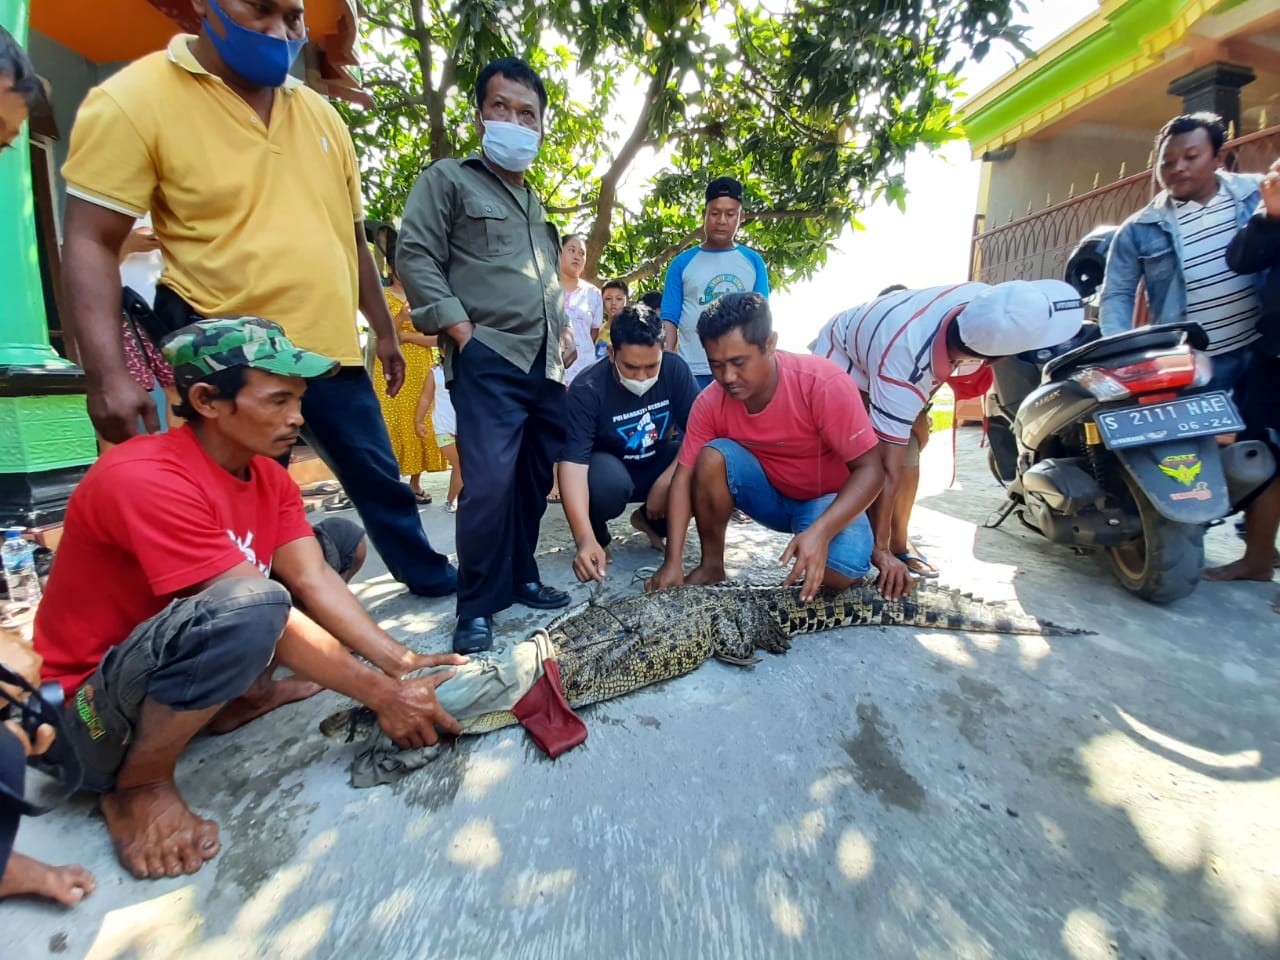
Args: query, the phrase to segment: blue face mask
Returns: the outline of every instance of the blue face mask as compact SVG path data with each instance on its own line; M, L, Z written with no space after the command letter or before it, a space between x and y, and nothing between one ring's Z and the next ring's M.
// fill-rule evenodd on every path
M261 87L273 88L282 86L306 40L285 40L245 28L234 21L223 11L216 0L209 0L209 7L217 15L226 36L219 36L208 18L204 19L207 34L219 55L229 68L250 84Z

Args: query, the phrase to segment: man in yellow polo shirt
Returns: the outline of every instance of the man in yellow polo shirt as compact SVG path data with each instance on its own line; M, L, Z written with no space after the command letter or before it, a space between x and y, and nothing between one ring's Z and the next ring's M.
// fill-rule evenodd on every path
M415 593L437 597L456 591L456 570L425 538L413 493L402 483L379 406L361 359L355 320L357 308L369 319L392 396L403 381L404 362L364 233L359 174L352 141L338 114L327 102L288 73L306 37L302 0L191 0L203 23L199 36L176 36L167 49L139 59L91 91L78 112L63 173L68 185L64 251L65 292L87 378L89 415L104 438L116 442L157 426L154 403L126 372L121 343L118 251L135 220L149 210L166 264L156 293L156 313L172 330L204 317L256 315L278 322L297 346L341 360L339 374L310 384L303 403L304 434L338 476L391 574Z

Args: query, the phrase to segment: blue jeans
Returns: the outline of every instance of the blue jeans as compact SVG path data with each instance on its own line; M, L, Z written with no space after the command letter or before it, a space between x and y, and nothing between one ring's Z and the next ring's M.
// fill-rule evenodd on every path
M776 531L797 534L810 527L835 499L836 494L828 494L809 501L788 498L773 488L757 458L737 442L722 438L711 441L708 445L724 457L729 488L736 506L765 527ZM869 573L873 536L867 516L863 513L832 539L828 547L827 568L852 579L858 579Z
M1247 347L1227 353L1211 357L1212 375L1206 390L1223 390L1231 394L1249 365L1249 361L1254 351L1252 347Z
M445 556L433 550L423 529L416 498L409 486L402 482L380 406L368 375L363 368L347 366L331 377L309 380L301 409L306 420L302 434L337 477L361 518L367 535L393 577L418 595L439 596L456 590L456 573Z

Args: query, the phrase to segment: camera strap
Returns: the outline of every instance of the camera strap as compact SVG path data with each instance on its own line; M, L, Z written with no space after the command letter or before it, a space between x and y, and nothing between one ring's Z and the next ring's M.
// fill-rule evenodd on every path
M38 767L58 779L65 789L65 794L56 801L55 806L79 790L83 782L83 768L79 757L65 734L61 706L63 695L61 687L56 684L46 684L39 692L22 677L0 663L0 683L26 691L29 696L25 698L15 698L6 690L0 688L0 708L7 706L10 719L18 719L25 734L34 742L39 727L44 724L52 726L57 733L49 751L38 759ZM38 816L48 812L52 808L32 803L23 796L17 794L9 783L0 780L0 794L24 814Z

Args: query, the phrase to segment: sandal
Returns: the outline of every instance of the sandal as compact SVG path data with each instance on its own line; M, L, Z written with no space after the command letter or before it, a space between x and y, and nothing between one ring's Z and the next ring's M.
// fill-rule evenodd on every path
M325 496L340 493L342 490L341 483L332 480L314 482L302 488L301 492L304 497Z
M432 496L428 493L418 490L414 492L418 505L430 505L433 501Z
M911 575L924 579L937 579L941 572L934 567L923 554L902 553L894 556L905 564L906 564ZM930 569L920 569L922 567Z
M345 510L351 508L353 504L349 497L343 492L339 492L322 500L322 506L326 512L331 512Z
M444 504L444 508L447 513L456 513L458 508L457 504L457 500L449 500L447 499Z

